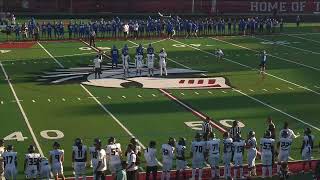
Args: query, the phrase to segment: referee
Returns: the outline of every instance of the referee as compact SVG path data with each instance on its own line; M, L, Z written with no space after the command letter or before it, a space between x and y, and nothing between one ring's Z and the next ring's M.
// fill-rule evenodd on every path
M239 127L239 123L236 119L234 122L233 120L233 124L229 131L230 136L234 141L235 139L237 136L237 135L241 135L241 128Z
M208 136L212 131L212 127L210 123L210 119L211 118L207 117L206 118L202 124L202 128L203 138L205 141L208 141Z

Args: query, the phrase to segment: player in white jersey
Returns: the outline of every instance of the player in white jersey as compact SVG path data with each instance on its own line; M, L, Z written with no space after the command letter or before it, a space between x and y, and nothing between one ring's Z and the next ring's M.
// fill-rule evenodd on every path
M94 168L94 174L95 180L105 180L105 175L107 168L107 159L105 150L102 148L102 144L100 138L99 140L98 138L94 140L94 145L97 153L96 155L98 163L97 164Z
M2 139L0 139L0 179L2 179L3 175L4 167L4 163L3 156L2 156L5 151L4 142L4 140Z
M312 169L311 162L312 152L314 144L314 137L311 133L311 129L310 128L306 128L304 131L304 135L302 144L301 151L303 163L303 172L305 169L305 167L308 162L309 165L309 169Z
M60 147L60 144L58 142L54 142L53 147L54 148L50 153L49 161L51 165L51 170L53 175L56 180L60 177L64 180L65 179L63 171L64 153L64 149L63 151Z
M26 178L27 179L36 179L39 172L39 163L41 156L40 154L35 152L36 150L36 148L32 145L30 145L28 149L28 153L25 156L24 166L24 170Z
M80 138L78 138L75 140L75 144L72 148L72 158L73 166L75 174L75 180L78 180L81 175L82 177L82 179L85 180L86 178L86 171L87 153L87 147L85 146Z
M171 137L170 137L167 144L163 144L161 149L162 153L163 173L162 171L161 180L167 179L165 180L170 180L170 172L172 168L173 164L174 153L175 149L175 139Z
M142 151L141 153L142 149L138 142L139 141L135 138L132 138L130 141L130 143L134 145L134 151L137 157L136 158L136 164L140 164L140 160L142 153Z
M107 160L108 162L110 171L115 175L116 171L120 170L122 168L121 163L121 156L122 152L121 149L121 145L118 143L116 143L116 139L114 137L110 137L108 140L108 145L106 147Z
M155 55L154 54L154 50L151 44L150 43L147 49L147 58L148 74L150 76L154 76L154 59Z
M166 53L164 48L162 48L159 54L159 60L160 72L160 76L164 75L163 74L163 70L164 71L166 76L168 75L167 72L167 67L166 69L167 62L166 64L167 53Z
M198 168L199 172L198 179L201 180L202 178L202 170L204 166L205 158L206 142L202 140L202 137L200 133L197 133L195 137L195 141L192 142L191 147L191 152L190 156L192 157L192 179L195 179L196 175L196 171Z
M220 139L217 139L214 133L212 132L211 131L208 135L207 147L208 155L208 161L210 165L211 169L211 175L212 179L218 179L220 175L219 165L220 157Z
M257 154L257 148L256 150L257 145L257 141L255 137L255 132L251 130L248 135L248 139L247 140L246 145L248 149L247 157L248 167L248 176L256 176L256 170L255 161Z
M232 157L233 148L233 141L229 134L229 132L225 132L223 136L223 149L224 155L223 153L224 170L224 175L225 179L231 178L231 167L230 165Z
M281 164L285 162L286 163L287 163L289 158L290 148L292 143L292 139L290 138L289 137L289 133L287 131L283 131L280 138L278 146L279 150L278 158L277 173L280 173Z
M244 140L242 139L240 134L237 134L233 143L234 153L234 158L233 156L234 162L234 179L237 179L238 174L238 170L240 170L240 176L239 174L240 179L242 179L244 178L243 173L243 159L244 149L246 144Z
M179 138L178 144L176 146L176 179L180 179L180 176L182 173L183 179L186 179L186 168L187 164L185 155L186 147L186 142L185 138Z
M140 77L142 75L143 61L143 55L139 54L138 53L135 57L136 72L136 76L138 76L139 73Z
M150 141L149 145L150 146L146 148L144 152L144 156L146 161L146 180L149 180L150 173L152 173L153 180L156 180L157 178L157 168L158 170L157 164L157 160L156 156L157 156L156 142L154 141Z
M10 180L16 180L17 172L18 172L17 167L18 164L17 159L17 152L14 152L14 147L12 145L8 145L5 152L2 155L2 156L4 160L4 176L6 180L12 179Z
M39 163L39 175L41 180L49 180L51 175L50 176L51 168L49 164L49 160L45 157L41 157Z
M126 44L122 50L122 62L124 73L124 77L128 77L129 73L129 64L130 58L128 50L129 52L129 50L127 45Z
M223 51L221 49L217 49L215 53L218 59L218 60L222 60L224 55Z
M94 141L94 145L91 147L89 147L90 161L90 167L94 169L97 167L98 163L99 160L97 159L98 153L95 146L96 142L96 138ZM95 180L95 174L93 171L93 176Z
M273 152L275 140L271 138L271 133L270 131L266 131L264 136L265 137L261 138L260 143L262 166L262 175L263 179L266 175L267 170L269 174L269 175L267 176L272 177L272 162Z

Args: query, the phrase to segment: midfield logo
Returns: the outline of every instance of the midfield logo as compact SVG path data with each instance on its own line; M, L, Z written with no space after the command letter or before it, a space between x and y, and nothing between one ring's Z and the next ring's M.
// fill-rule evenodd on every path
M51 83L52 84L58 84L75 81L79 82L79 80L82 84L94 86L110 88L121 88L136 87L140 88L161 89L222 89L231 88L224 77L204 77L199 75L206 72L203 71L179 68L171 68L167 69L169 76L167 77L160 77L160 70L155 69L153 77L148 77L148 72L146 68L142 71L142 76L136 76L136 72L134 64L130 64L130 71L128 77L124 79L123 70L124 69L120 68L112 69L110 64L102 66L102 70L101 79L95 79L92 66L84 67L80 67L65 69L57 69L52 72L44 72L44 76L43 74L38 81Z

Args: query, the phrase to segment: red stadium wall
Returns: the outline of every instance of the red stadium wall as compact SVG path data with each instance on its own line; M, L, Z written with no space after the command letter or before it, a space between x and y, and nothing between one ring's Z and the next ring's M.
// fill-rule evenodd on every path
M73 13L77 14L86 13L122 13L126 14L133 13L156 13L159 11L166 13L192 13L192 9L196 13L212 14L237 13L244 13L248 14L253 13L291 13L295 14L320 12L320 0L193 0L181 0L0 0L3 7L0 8L5 11L22 12L45 13L62 13Z

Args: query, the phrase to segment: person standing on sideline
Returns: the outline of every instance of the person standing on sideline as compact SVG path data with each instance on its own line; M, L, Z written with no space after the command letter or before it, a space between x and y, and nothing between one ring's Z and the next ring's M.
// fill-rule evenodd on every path
M167 53L166 53L164 48L162 48L159 54L159 58L160 62L159 60L160 72L160 76L164 75L163 74L163 70L164 72L166 77L168 75L167 71L166 64Z
M266 69L267 55L265 50L261 53L260 58L261 56L260 66L259 64L260 68L260 74L264 74Z
M89 40L90 44L90 46L96 47L95 43L96 33L93 29L91 29L90 34Z
M114 64L117 69L118 65L119 53L119 51L114 44L111 50L112 64L112 70L114 68Z
M100 80L101 76L101 65L102 61L99 57L99 56L98 54L94 60L93 59L94 67L95 79L97 79L97 76Z
M271 132L271 137L272 139L276 139L276 135L275 131L276 127L275 124L274 124L272 119L270 115L267 119L267 123L268 127L267 130Z
M156 147L156 142L154 141L150 141L149 146L144 152L144 156L146 161L146 180L149 180L150 173L152 173L153 180L156 180L157 178L157 161L156 156L157 152Z
M134 34L134 38L137 39L138 37L139 26L138 22L134 22L136 23L133 25Z
M116 180L127 180L127 175L125 170L126 168L126 161L123 161L121 162L122 168L117 170L116 175Z
M300 22L301 20L299 15L297 15L296 20L296 26L299 27L300 26Z
M135 153L135 148L133 144L129 144L127 150L127 165L126 169L127 173L127 179L130 180L137 180L138 167L136 163L137 159L137 155Z
M203 137L204 141L208 141L208 136L212 131L212 127L210 123L210 119L209 117L205 117L207 118L203 121L202 125L202 129Z
M127 41L127 39L129 34L129 27L128 23L125 23L123 27L124 37Z
M5 152L4 141L3 139L0 139L0 179L4 178L3 177L4 168L4 164L3 153Z

